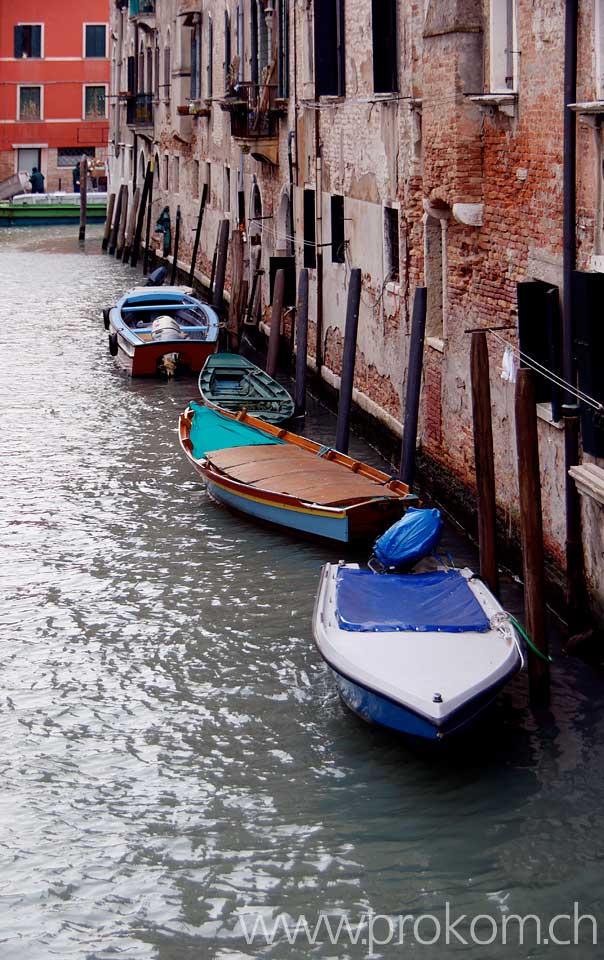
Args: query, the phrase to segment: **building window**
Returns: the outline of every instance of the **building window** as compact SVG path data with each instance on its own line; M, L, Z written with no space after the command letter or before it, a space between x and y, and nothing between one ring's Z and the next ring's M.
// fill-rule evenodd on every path
M264 5L258 0L257 7L258 41L257 43L258 59L257 71L259 75L259 82L263 81L263 73L268 66L269 58L269 46L268 27Z
M345 48L344 25L344 0L315 0L314 11L315 86L316 97L324 95L345 96Z
M213 21L211 16L208 17L207 36L207 56L206 79L206 98L211 99L213 92Z
M18 119L23 121L42 120L42 88L39 86L21 86L19 89L19 114Z
M163 160L163 186L165 191L167 192L169 188L169 157L164 155Z
M316 228L315 219L316 215L315 206L315 190L309 189L305 189L303 210L304 214L304 267L308 268L312 268L316 267Z
M42 58L42 25L36 24L19 24L14 27L14 55L16 59L27 58Z
M164 99L169 101L170 97L171 81L171 55L170 48L168 45L164 50Z
M191 194L194 199L198 199L199 197L200 166L199 160L193 160L191 166Z
M98 120L106 118L106 89L105 85L99 85L95 86L84 86L84 118L88 120Z
M160 51L158 45L154 49L154 97L156 101L159 101L160 93Z
M224 167L223 190L223 211L226 213L230 213L231 205L231 189L230 168L227 166Z
M396 92L398 88L397 61L397 0L372 0L373 67L374 89L375 93L383 93Z
M227 94L229 90L229 81L231 61L231 20L228 11L225 10L224 17L224 86L225 94Z
M85 50L84 54L86 58L106 58L106 26L103 24L85 24L84 28L85 32L85 42L84 46Z
M201 68L202 48L201 25L198 19L193 25L191 31L191 64L190 87L190 98L197 101L201 96Z
M344 215L344 196L335 195L331 197L331 241L332 263L345 263Z
M206 202L209 208L211 205L211 163L208 161L203 161L203 183L207 185L207 193Z
M399 250L399 216L398 209L391 207L384 207L384 259L385 281L398 283L400 279Z
M490 80L491 92L515 92L517 88L517 67L516 18L516 0L491 0L490 7Z
M71 168L84 156L90 160L95 158L95 147L69 147L67 148L58 148L57 153L57 166Z
M289 0L278 0L278 48L277 55L278 59L277 92L278 97L286 99L289 95Z
M175 193L179 193L180 183L179 184L180 174L180 160L179 156L174 156L172 159L172 191Z
M524 358L530 358L537 364L551 371L558 377L562 377L562 349L559 289L553 285L540 281L525 281L517 284L518 329L519 349L524 356L521 362L521 366L528 365ZM535 373L533 378L537 403L551 403L551 420L559 422L561 409L562 395L560 388L547 377Z

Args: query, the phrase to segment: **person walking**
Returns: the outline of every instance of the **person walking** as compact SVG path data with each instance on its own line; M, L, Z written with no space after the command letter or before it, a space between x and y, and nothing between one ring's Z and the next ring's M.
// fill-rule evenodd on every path
M73 193L80 193L80 162L76 161L72 171L73 185Z
M38 193L42 194L45 193L45 179L42 173L38 169L37 167L33 167L30 179L32 189L32 193Z

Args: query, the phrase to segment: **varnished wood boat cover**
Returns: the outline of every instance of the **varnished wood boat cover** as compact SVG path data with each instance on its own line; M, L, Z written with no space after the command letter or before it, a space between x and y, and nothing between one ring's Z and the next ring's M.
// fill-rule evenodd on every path
M269 446L242 446L207 452L206 457L213 466L230 478L258 489L292 496L304 501L325 506L342 506L378 498L401 499L400 494L369 478L361 476L342 465L291 445L273 445Z

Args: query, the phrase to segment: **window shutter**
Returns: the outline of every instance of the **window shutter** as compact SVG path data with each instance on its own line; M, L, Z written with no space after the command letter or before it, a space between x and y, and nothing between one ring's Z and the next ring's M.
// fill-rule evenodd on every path
M34 58L41 58L41 25L37 25L31 27L31 56Z
M304 220L304 267L309 268L316 268L316 254L315 195L315 190L304 190L303 204Z
M576 271L573 275L573 313L575 324L575 351L579 389L599 402L604 403L604 380L602 376L602 359L604 347L604 325L602 321L602 304L604 300L604 274ZM604 457L604 416L586 404L581 404L581 422L583 447L584 451L598 457Z
M23 27L18 25L14 27L14 54L15 58L22 58L23 54Z
M135 56L129 56L127 62L127 82L128 94L132 96L136 93L136 86L135 79L136 77Z

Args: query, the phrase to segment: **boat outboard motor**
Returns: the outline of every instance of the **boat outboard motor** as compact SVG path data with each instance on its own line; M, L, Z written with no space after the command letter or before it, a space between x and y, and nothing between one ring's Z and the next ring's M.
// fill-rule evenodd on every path
M146 286L162 286L164 282L167 275L167 267L158 267L149 274L147 279Z
M410 507L402 518L394 524L375 542L370 567L378 572L391 572L409 569L432 552L439 543L443 528L443 521L439 510Z
M176 319L166 315L160 315L152 322L152 337L154 341L172 341L186 339Z

